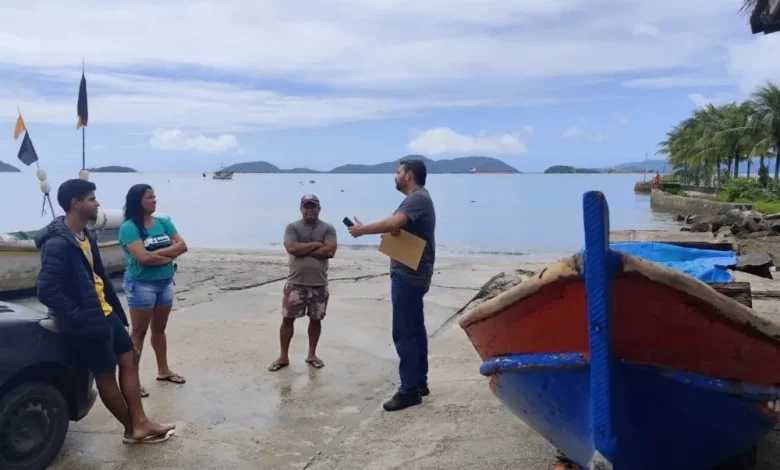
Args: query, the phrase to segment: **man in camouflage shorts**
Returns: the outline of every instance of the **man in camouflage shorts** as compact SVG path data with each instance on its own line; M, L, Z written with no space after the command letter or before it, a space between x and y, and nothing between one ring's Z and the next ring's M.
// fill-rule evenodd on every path
M309 351L305 362L318 369L325 365L316 355L316 349L321 332L321 323L325 316L329 297L327 272L330 258L334 257L337 247L336 231L333 226L319 219L320 207L319 199L315 195L307 194L301 198L300 207L302 218L287 225L284 237L284 246L289 255L289 275L283 290L282 313L283 318L280 330L280 355L267 369L273 372L281 369L289 364L288 352L291 340L294 334L294 321L307 315L309 319L308 335L309 339Z

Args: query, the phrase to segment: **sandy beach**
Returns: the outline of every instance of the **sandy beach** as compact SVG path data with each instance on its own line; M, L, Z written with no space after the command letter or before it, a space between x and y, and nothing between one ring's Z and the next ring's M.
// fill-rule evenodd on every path
M496 273L536 272L555 260L528 261L523 258L438 258L432 287L426 299L426 323L430 341L430 394L421 406L395 413L385 413L380 406L397 385L397 359L390 333L391 317L387 258L377 252L341 250L330 265L331 299L318 354L327 365L318 371L305 365L306 339L305 322L299 322L291 347L291 366L273 374L265 369L278 353L281 292L287 269L287 255L279 251L221 251L196 249L181 257L176 282L176 307L168 328L171 366L189 380L184 386L156 382L153 351L147 343L142 360L142 382L152 395L144 400L148 413L155 419L177 423L177 435L164 445L122 445L120 428L99 401L84 421L73 424L59 458L52 467L59 470L120 469L254 469L263 468L326 469L375 469L408 468L432 469L509 468L528 470L547 470L555 449L508 411L490 392L486 379L478 374L480 359L454 318ZM780 468L780 441L774 435L761 447L759 469ZM775 301L762 301L756 307L776 315ZM776 289L775 281L763 280L760 289ZM36 306L35 299L25 298L14 301Z

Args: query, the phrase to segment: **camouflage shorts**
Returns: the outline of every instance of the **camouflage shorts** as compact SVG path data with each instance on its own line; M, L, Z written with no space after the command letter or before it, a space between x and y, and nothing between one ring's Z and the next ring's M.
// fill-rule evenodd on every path
M301 318L307 315L314 320L323 320L326 315L327 306L329 298L328 286L307 286L295 285L288 282L285 284L283 292L282 313L283 317L288 318Z

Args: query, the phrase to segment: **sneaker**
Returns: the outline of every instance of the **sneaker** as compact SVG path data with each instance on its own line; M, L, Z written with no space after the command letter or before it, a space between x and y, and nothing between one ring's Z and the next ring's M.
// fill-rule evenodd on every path
M392 398L383 404L383 408L387 411L398 411L413 406L421 404L422 400L420 393L405 394L395 393Z

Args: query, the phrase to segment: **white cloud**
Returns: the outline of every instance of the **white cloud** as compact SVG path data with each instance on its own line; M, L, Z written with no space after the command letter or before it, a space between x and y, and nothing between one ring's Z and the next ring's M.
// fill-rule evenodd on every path
M487 135L473 136L461 134L447 127L439 127L425 130L406 145L407 151L429 155L436 155L452 153L474 153L484 155L515 154L523 154L527 152L527 147L518 135L507 134L491 136ZM524 128L526 135L533 132L529 125Z
M634 35L638 36L642 36L657 37L660 35L660 31L658 27L648 24L636 24L632 30Z
M194 150L206 153L223 153L227 151L239 148L238 140L234 134L223 134L213 138L208 137L202 134L192 135L188 135L180 129L155 129L149 143L158 150L173 151Z
M698 107L702 107L706 106L710 104L716 105L720 105L725 104L731 102L737 101L735 96L723 93L718 93L713 96L706 97L699 93L689 93L688 98Z
M295 2L280 0L197 2L178 0L117 4L95 0L81 0L76 6L53 0L0 2L0 119L12 119L18 103L28 121L74 126L74 105L82 57L86 58L91 125L116 124L130 131L172 128L187 132L232 133L261 129L316 127L372 119L400 117L437 109L555 104L594 97L579 91L588 83L636 77L626 83L628 87L653 87L645 76L723 66L730 59L733 77L745 86L765 76L779 76L777 61L768 60L779 44L763 38L746 43L754 63L742 64L737 45L725 54L735 34L746 36L749 27L732 0L658 0L651 2L616 0L425 0L302 0ZM30 22L19 19L35 18L36 35L30 35Z
M765 85L768 80L780 84L780 60L778 60L778 52L780 48L780 33L762 35L754 40L730 47L727 67L729 72L736 82L740 91L745 95L753 92L757 87Z
M568 140L578 140L585 141L593 143L599 143L603 142L607 140L606 134L602 133L588 133L583 130L580 126L575 125L569 127L564 130L561 137Z
M634 79L623 82L622 86L626 88L641 89L668 89L698 87L711 87L726 86L732 84L732 80L726 76L716 76L697 74L684 74L680 75L663 76Z

